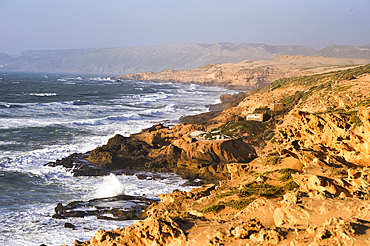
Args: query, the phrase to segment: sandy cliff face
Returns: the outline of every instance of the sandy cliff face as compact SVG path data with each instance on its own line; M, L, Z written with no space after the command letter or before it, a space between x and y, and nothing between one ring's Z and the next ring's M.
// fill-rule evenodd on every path
M247 89L251 90L263 87L280 78L315 74L338 69L345 67L370 63L370 60L360 59L336 58L301 56L292 56L280 55L270 60L260 61L252 61L248 60L238 63L209 64L192 70L177 71L175 70L167 70L155 73L149 72L134 74L130 74L118 77L115 79L126 80L153 81L163 82L164 81L180 83L191 83L203 85L208 85L225 86L238 89Z

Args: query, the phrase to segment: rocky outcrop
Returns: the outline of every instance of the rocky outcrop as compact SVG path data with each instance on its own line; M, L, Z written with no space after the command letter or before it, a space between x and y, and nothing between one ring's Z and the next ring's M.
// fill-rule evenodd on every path
M174 216L178 214L179 212L190 211L189 207L193 202L209 195L215 189L215 185L212 184L198 188L195 188L188 192L183 192L176 190L171 194L167 194L159 195L161 203L155 206L150 207L147 212L148 216L144 221L136 221L133 225L123 229L121 228L111 231L107 231L101 230L97 232L91 241L82 242L76 241L74 245L77 246L120 245L186 245L185 242L187 238L181 226L175 221Z
M310 245L360 245L356 243L355 236L361 234L365 230L369 228L364 222L356 219L343 219L339 217L336 217L329 219L320 227L310 229L316 234L313 241Z
M279 152L283 155L290 155L296 157L307 166L312 165L324 167L345 167L367 166L370 154L370 110L363 110L353 115L331 113L319 114L314 114L306 112L300 112L293 114L297 119L294 124L290 127L280 130L282 144L279 148Z
M72 154L71 156L46 164L49 166L62 166L72 171L75 176L97 176L106 175L113 172L118 174L123 173L129 174L132 170L141 171L164 172L174 172L191 181L197 179L201 179L201 182L211 182L216 183L220 180L226 179L229 176L226 165L229 163L246 163L256 158L256 153L253 147L240 139L204 140L198 138L190 133L205 130L205 126L188 124L180 124L170 128L164 126L160 124L144 130L140 133L125 137L118 134L109 140L107 144L97 148L88 153L82 154Z
M321 193L326 193L341 197L351 197L356 196L362 198L368 198L370 195L369 177L367 172L359 170L360 171L356 171L356 175L354 176L349 175L348 178L338 178L334 179L322 176L315 175L309 174L300 175L298 174L292 175L293 179L300 187L302 191L309 192L317 191ZM349 169L348 171L350 172L353 170Z
M157 201L146 198L134 196L122 195L117 195L119 196L104 198L98 198L86 201L75 201L71 202L64 206L59 202L55 208L55 213L51 218L58 219L76 218L81 218L89 216L96 216L97 219L108 220L114 220L118 221L125 220L131 220L142 219L147 216L141 212L144 210L150 205ZM105 206L110 203L110 206ZM114 204L120 204L118 206Z
M74 246L133 245L238 245L366 245L369 239L370 221L368 221L370 214L369 204L367 198L352 197L343 198L322 194L315 190L287 192L282 199L266 198L257 198L248 205L239 210L226 207L229 202L244 201L247 193L240 192L240 197L235 195L244 188L247 177L237 177L236 180L225 181L217 187L212 184L198 188L195 188L188 192L175 190L170 194L160 194L161 203L148 207L147 212L148 217L143 221L136 222L131 226L110 231L99 230L91 240L84 242L75 241ZM204 212L201 208L210 207L222 206L222 210L215 212ZM358 179L366 174L360 174L352 171L348 173L351 179ZM250 165L251 169L258 170L258 161L253 161ZM273 182L274 176L269 176L265 181ZM241 184L241 188L237 189L234 186L235 182Z
M193 125L181 124L170 128L165 127L162 125L157 125L129 137L125 137L117 135L110 139L107 144L92 151L87 160L96 166L107 168L112 170L119 169L130 169L152 171L172 171L181 175L186 178L201 178L213 182L227 177L226 163L248 162L256 157L255 150L248 144L239 139L231 139L214 141L202 140L198 140L189 135L192 131L201 130L205 127Z
M95 235L91 241L80 242L76 240L73 246L113 246L122 245L131 246L164 245L183 245L186 239L186 237L183 231L176 222L175 222L168 216L162 216L161 218L157 218L152 215L143 221L136 221L133 225L126 228L121 228L111 231L99 230Z

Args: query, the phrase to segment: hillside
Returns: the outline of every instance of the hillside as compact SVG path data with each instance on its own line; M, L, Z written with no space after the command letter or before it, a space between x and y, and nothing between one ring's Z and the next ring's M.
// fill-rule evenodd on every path
M116 77L116 79L123 80L153 81L158 82L171 82L193 84L223 86L236 89L252 90L263 87L278 79L286 77L291 77L316 74L330 71L339 70L358 65L369 64L370 60L363 59L343 58L332 58L321 56L295 56L279 55L269 60L265 60L257 61L247 60L237 63L223 63L209 64L195 69L179 71L173 70L167 70L155 73L151 72L132 74Z
M370 45L364 45L356 47L348 45L331 45L317 52L316 55L332 57L339 57L367 59L369 59L370 53Z
M335 50L332 46L319 51L306 46L275 46L263 44L254 44L240 43L236 44L226 43L220 43L218 44L191 44L163 45L140 47L107 48L93 49L57 50L26 51L15 57L10 57L4 54L0 55L0 70L12 70L46 72L52 72L85 73L119 75L149 71L154 72L162 71L167 69L182 70L189 70L209 64L218 63L237 63L246 60L251 60L255 61L271 59L277 55L303 55L307 56L322 55L329 57L370 59L369 53L369 49L366 45L357 47L349 46L335 46Z

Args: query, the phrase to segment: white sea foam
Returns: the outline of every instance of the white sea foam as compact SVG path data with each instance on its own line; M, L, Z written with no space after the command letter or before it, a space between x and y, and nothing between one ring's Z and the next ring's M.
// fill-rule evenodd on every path
M103 183L98 186L94 196L96 197L94 198L100 198L113 197L115 196L124 194L124 192L125 190L123 185L119 180L116 175L112 174L111 174L108 176L104 177Z
M65 157L73 153L89 151L104 144L116 134L128 135L139 132L143 129L166 120L177 120L180 116L200 113L208 110L203 105L219 101L217 94L225 94L225 89L214 87L203 87L195 85L186 85L167 83L130 82L113 82L99 78L93 79L77 77L60 77L57 84L62 87L66 84L78 84L95 89L99 85L104 85L104 90L116 85L127 86L129 92L122 91L101 100L99 92L90 99L83 96L73 99L69 97L63 98L65 94L56 90L51 90L59 97L40 95L39 102L18 103L19 101L8 102L1 98L0 109L0 130L9 131L15 128L13 138L4 139L0 144L0 165L1 179L6 178L7 173L20 173L33 181L26 187L30 192L23 203L18 202L1 211L0 219L0 242L6 245L60 245L65 244L72 245L75 239L82 241L90 240L98 229L109 230L130 225L132 221L98 221L94 215L83 218L71 218L65 221L55 220L51 218L57 203L61 201L64 205L73 200L85 200L122 194L158 199L157 193L171 193L174 189L187 190L192 188L182 186L185 181L175 174L161 174L162 178L156 178L154 174L140 173L154 178L140 179L136 176L116 175L105 177L74 177L68 169L43 166L47 162ZM35 148L12 148L17 141L21 144L35 145ZM28 199L40 191L40 201L33 204ZM64 227L64 223L68 221L77 226L75 231ZM44 132L39 141L33 142L27 138L39 137L39 130ZM31 135L18 135L23 131ZM55 139L51 138L47 134L55 134ZM37 127L32 135L32 127ZM8 133L1 133L0 138ZM54 100L54 102L44 102Z
M95 77L93 78L88 79L91 81L114 81L109 77Z
M29 93L28 95L36 96L40 97L44 97L44 96L48 97L53 96L57 96L57 94L55 93Z

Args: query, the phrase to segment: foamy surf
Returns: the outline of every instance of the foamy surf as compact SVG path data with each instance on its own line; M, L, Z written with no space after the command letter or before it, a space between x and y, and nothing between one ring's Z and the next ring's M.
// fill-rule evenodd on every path
M118 196L119 195L123 195L125 190L123 185L119 180L116 175L115 175L111 173L109 176L104 177L103 182L102 184L98 185L94 195L95 198L102 198Z
M131 225L134 221L111 221L99 220L94 216L57 220L52 218L55 206L60 202L65 205L71 201L86 200L123 195L144 197L158 200L157 194L171 192L175 189L189 190L193 187L184 186L185 181L175 174L157 174L138 172L134 175L112 175L105 177L73 177L71 173L62 168L54 168L42 166L48 162L63 158L73 153L86 152L104 144L117 133L127 136L158 123L166 122L170 125L177 121L180 116L202 113L208 110L203 105L219 102L219 95L234 92L218 87L205 87L166 83L153 83L130 81L115 82L95 77L69 75L26 73L4 73L0 82L0 88L7 87L8 93L0 96L0 245L72 245L75 239L82 241L90 239L98 229L110 230ZM64 227L65 221L76 225L75 231ZM128 201L124 206L130 206Z

